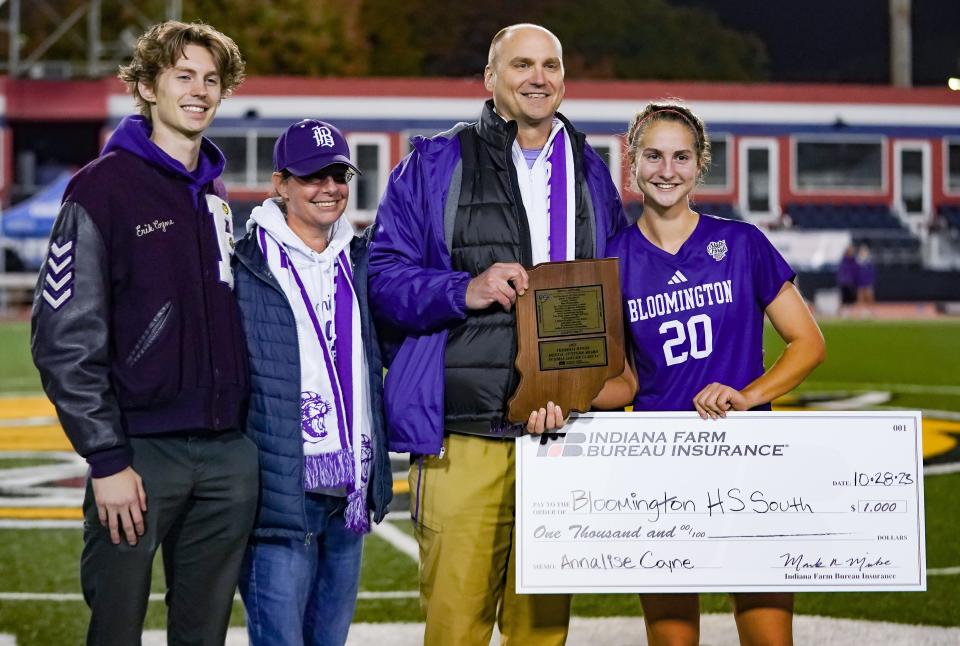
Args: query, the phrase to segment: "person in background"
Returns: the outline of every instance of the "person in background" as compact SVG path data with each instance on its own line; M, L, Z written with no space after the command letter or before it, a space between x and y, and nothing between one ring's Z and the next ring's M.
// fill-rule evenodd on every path
M139 645L150 592L155 551L162 546L168 611L167 632L169 644L223 645L241 563L254 516L257 493L257 450L241 430L248 391L247 360L230 261L233 252L232 215L218 180L226 164L222 153L204 135L222 100L243 80L244 64L234 41L206 24L169 21L150 28L137 42L131 63L119 69L141 113L122 120L97 159L80 170L68 185L39 280L33 310L32 351L46 391L72 444L91 466L84 506L84 542L80 571L84 597L91 610L88 644Z
M875 303L875 297L874 288L876 280L876 270L869 247L865 244L861 244L857 251L856 260L856 282L857 304L863 308L863 314L869 314L869 307Z
M841 301L841 314L846 315L849 309L857 302L858 280L858 270L855 247L852 244L847 246L838 266L837 275L837 285L840 291Z
M382 404L382 364L367 302L367 238L359 237L345 216L351 178L359 171L351 160L347 142L335 125L307 118L286 128L274 146L273 195L252 211L246 236L236 246L236 288L250 355L251 393L246 429L260 451L260 493L256 522L239 582L252 646L338 646L345 643L357 599L363 537L370 529L370 513L378 523L384 516L392 494L392 478L386 445Z
M614 236L606 251L619 259L625 320L639 386L634 402L634 411L695 411L704 419L724 417L728 410L770 410L770 402L798 385L825 357L825 345L819 329L793 282L796 274L756 226L692 211L688 197L709 167L710 145L702 121L682 104L669 102L648 104L633 120L627 134L628 155L637 185L644 198L644 208L637 224ZM786 593L733 594L734 610L741 643L748 646L792 644L793 595ZM649 644L653 646L699 644L699 602L697 594L641 594ZM647 303L681 290L699 293L692 309L664 314L645 307ZM787 346L767 371L763 363L763 330L765 314Z

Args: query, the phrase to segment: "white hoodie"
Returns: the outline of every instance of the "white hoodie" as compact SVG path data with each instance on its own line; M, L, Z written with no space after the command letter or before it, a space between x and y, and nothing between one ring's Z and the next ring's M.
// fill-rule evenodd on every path
M289 226L274 198L269 198L252 211L247 227L252 230L254 223L283 245L289 259L293 264L302 281L331 348L334 340L334 269L337 256L346 248L349 259L349 246L355 235L355 229L347 217L341 216L333 226L328 246L321 252L313 251ZM301 385L323 383L330 387L322 353L304 350L315 346L303 340L317 338L315 330L292 272L273 272L288 299L295 317L300 351ZM362 426L355 429L370 429L372 421L369 389L367 360L363 352L361 378L357 381L361 391L354 395L364 402ZM329 415L326 421L329 440L339 436L336 415ZM330 490L319 488L313 490L334 495L344 495L343 489ZM353 343L362 349L362 339L356 338ZM351 334L350 330L336 330L335 333Z

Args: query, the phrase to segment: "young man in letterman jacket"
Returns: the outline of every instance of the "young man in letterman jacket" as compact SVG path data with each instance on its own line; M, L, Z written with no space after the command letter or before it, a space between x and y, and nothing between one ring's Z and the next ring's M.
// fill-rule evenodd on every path
M167 586L168 632L170 644L223 644L238 573L255 510L258 474L256 449L240 430L248 391L247 359L230 266L233 243L231 214L218 179L224 167L224 157L211 141L203 138L221 100L242 81L244 64L234 41L205 24L169 22L154 26L139 39L132 61L120 70L142 113L123 119L98 158L78 172L68 186L37 288L33 310L32 351L46 391L72 444L91 466L84 505L84 545L81 563L81 587L92 612L88 644L139 644L150 590L151 568L156 549L162 545Z

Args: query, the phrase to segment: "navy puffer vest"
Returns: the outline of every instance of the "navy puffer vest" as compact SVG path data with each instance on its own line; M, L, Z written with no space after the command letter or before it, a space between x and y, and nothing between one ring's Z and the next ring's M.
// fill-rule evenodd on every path
M300 425L300 372L299 349L295 321L288 300L270 270L257 244L255 229L236 246L235 291L240 307L250 360L251 392L245 431L258 446L260 458L260 497L254 535L260 537L281 536L304 540L307 534L304 506L303 452ZM377 523L383 518L392 495L392 477L386 445L382 393L382 365L367 299L367 235L353 239L351 255L354 266L354 281L359 303L362 337L368 363L373 429L374 455L368 489L368 505Z
M490 100L478 123L459 132L462 167L461 185L451 247L452 268L475 277L497 262L521 264L528 268L532 265L529 227L512 158L512 148L517 132L517 122L505 122L495 114ZM518 379L514 364L516 357L516 319L513 311L505 312L498 303L482 311L470 311L464 321L450 329L445 354L445 426L448 430L481 433L488 432L491 424L503 419L508 399L515 390ZM587 193L583 188L582 171L583 136L566 123L574 149L576 182L575 195L576 202L575 247L577 258L593 258L594 238Z

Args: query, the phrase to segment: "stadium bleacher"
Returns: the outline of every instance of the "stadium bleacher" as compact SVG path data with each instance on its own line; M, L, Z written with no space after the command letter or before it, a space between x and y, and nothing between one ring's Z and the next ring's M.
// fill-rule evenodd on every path
M951 204L947 205L941 205L938 210L939 216L946 222L947 228L951 230L954 234L960 236L960 204Z
M794 227L804 229L877 229L904 230L899 220L886 205L855 204L847 205L819 204L794 204L785 206L784 212L789 214Z
M784 213L788 216L794 228L805 230L849 230L855 245L865 244L870 248L877 266L904 266L919 267L922 261L920 240L903 226L900 220L886 205L866 204L791 204L784 207Z

